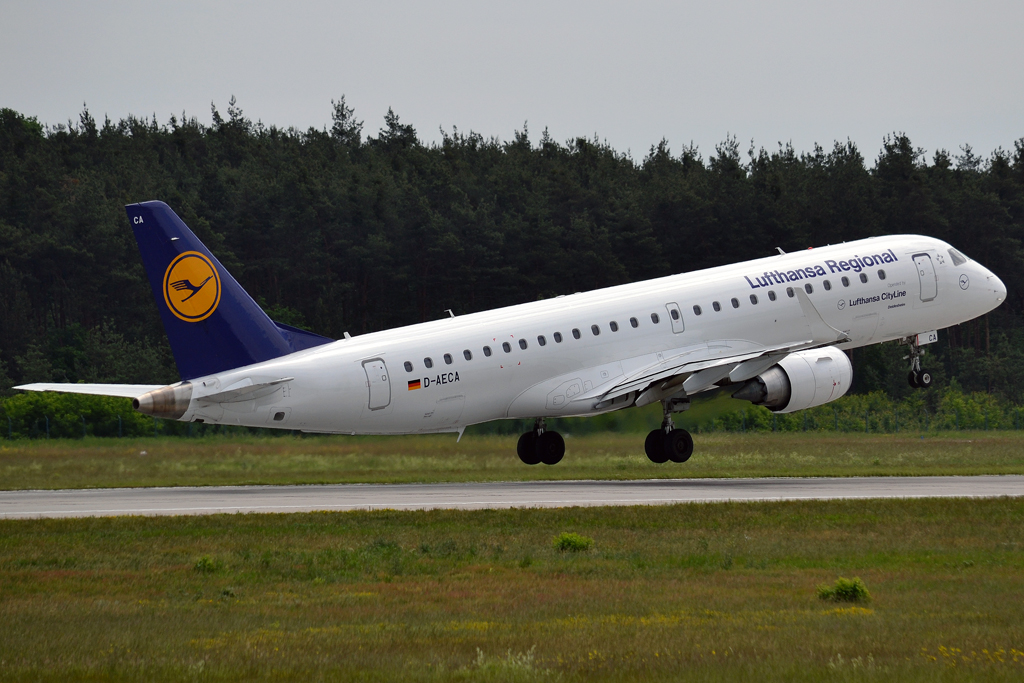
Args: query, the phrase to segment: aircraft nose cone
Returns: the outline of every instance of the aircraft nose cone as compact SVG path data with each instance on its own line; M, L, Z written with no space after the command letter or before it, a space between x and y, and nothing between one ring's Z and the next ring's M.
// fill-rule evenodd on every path
M1005 300L1007 292L1006 286L1001 279L994 275L991 275L993 286L995 293L997 302L1001 302Z

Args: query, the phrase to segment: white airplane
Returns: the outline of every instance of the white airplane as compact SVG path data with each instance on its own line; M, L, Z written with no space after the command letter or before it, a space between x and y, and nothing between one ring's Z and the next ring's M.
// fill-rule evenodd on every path
M879 237L761 259L403 327L335 341L272 321L166 204L152 201L126 207L182 380L173 385L28 384L16 388L130 397L137 411L164 419L354 435L462 432L468 425L501 419L535 419L534 428L518 440L518 455L526 464L559 463L566 449L561 435L545 428L545 418L591 415L661 402L664 424L646 437L645 450L652 462L685 462L694 450L690 433L673 425L672 413L687 409L692 395L720 387L736 388L732 395L782 414L817 406L842 397L852 383L852 365L844 349L898 339L909 347L911 385L925 388L932 377L920 364L921 346L937 339L936 331L985 314L1002 303L1007 291L999 277L941 240L911 234Z

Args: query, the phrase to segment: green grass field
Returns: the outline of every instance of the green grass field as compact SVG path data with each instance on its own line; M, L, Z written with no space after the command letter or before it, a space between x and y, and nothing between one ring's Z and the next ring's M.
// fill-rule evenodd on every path
M462 681L803 680L1022 680L1024 671L1024 499L947 500L809 502L535 510L318 513L314 514L0 521L0 678L7 680L220 680L225 679ZM832 603L819 600L815 589L840 577L861 577L872 595L869 603ZM595 542L584 553L558 552L551 541L560 532L576 532Z
M1024 434L1011 431L906 435L827 433L695 434L696 452L684 465L650 463L643 453L643 434L606 433L567 437L567 453L560 465L527 467L515 455L516 436L465 436L459 444L453 435L396 437L229 437L7 441L0 443L0 489L243 484L293 484L304 483L476 481L555 479L631 479L635 478L983 474L1024 474Z

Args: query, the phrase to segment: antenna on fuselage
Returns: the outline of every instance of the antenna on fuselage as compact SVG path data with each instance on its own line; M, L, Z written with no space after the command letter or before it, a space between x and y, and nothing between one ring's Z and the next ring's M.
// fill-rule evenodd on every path
M784 255L787 253L783 251L781 247L776 247L777 250L780 255Z
M445 313L446 311L449 315L451 319L452 318L456 317L452 309L445 309Z

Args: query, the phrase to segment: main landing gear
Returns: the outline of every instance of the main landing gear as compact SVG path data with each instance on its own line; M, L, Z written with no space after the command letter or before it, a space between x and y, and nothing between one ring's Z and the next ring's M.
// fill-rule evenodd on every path
M517 452L522 462L528 465L534 465L542 463L549 465L554 465L561 461L565 452L565 443L561 435L556 432L546 430L543 418L537 418L533 430L525 433L518 439Z
M671 401L662 401L664 414L663 422L661 427L650 432L645 441L645 450L648 457L654 463L660 464L670 461L677 463L685 463L693 453L693 439L689 432L681 428L676 428L670 415L677 406Z
M904 360L910 359L910 370L908 374L908 382L911 387L925 389L929 388L932 384L933 379L931 373L926 370L922 369L920 359L924 352L920 347L916 336L905 339L904 343L910 347L909 355Z

